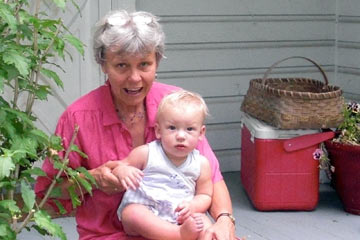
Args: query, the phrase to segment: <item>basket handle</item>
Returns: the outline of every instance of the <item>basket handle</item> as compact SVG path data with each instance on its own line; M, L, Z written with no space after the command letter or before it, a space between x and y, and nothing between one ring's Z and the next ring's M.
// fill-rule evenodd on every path
M262 84L265 84L265 81L270 73L274 67L280 63L285 61L289 59L298 58L304 59L314 64L319 70L323 76L325 83L325 85L328 85L328 80L326 75L324 71L321 67L320 65L319 65L314 61L308 58L300 56L291 56L278 61L271 65L267 71L265 73L262 79Z

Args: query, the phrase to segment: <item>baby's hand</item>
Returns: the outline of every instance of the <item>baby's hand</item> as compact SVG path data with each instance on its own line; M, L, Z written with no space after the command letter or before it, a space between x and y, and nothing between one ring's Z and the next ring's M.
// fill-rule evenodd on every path
M128 165L122 164L112 170L112 173L118 178L121 183L122 187L126 190L130 188L134 190L139 187L139 183L141 182L143 176L143 172L137 168Z
M187 218L191 216L192 212L190 206L190 202L188 201L183 201L183 202L179 204L175 210L178 214L177 222L180 224L184 223Z

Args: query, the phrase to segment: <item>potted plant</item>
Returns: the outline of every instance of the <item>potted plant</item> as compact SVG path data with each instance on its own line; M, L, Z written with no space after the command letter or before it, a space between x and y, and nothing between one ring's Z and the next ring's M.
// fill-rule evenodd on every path
M14 239L23 229L33 227L42 235L48 234L63 239L67 239L60 226L52 222L50 215L44 208L46 202L49 198L63 194L55 187L57 182L61 181L63 174L75 183L69 190L74 208L81 204L81 200L75 193L75 187L81 187L91 194L94 180L83 167L75 170L68 167L68 156L71 151L75 151L86 157L73 143L68 149L63 149L62 140L56 136L48 136L36 126L36 118L32 111L35 101L46 101L47 97L51 92L50 85L40 82L40 76L55 82L58 87L63 88L63 83L53 68L63 69L55 62L55 59L64 59L70 45L83 55L83 44L69 32L61 19L51 19L45 13L40 11L42 0L31 1L25 0L1 0L0 5L0 157L0 239ZM59 173L53 180L43 199L37 199L32 187L36 177L45 173L33 163L43 160L46 156L50 159ZM53 4L65 11L66 0L53 0ZM61 213L66 212L59 202L55 200L56 205ZM76 127L71 144L76 137L78 129ZM85 180L79 177L80 172L86 175ZM35 12L30 12L29 3ZM73 0L72 3L79 9Z
M333 167L332 181L337 192L344 206L345 211L354 214L360 215L360 104L355 102L349 102L344 109L344 120L341 125L337 128L335 138L325 143L329 158Z

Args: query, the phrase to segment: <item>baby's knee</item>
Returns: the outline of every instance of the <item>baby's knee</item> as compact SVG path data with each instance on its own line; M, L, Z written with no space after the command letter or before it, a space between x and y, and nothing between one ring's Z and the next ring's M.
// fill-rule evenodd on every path
M139 236L139 235L136 228L140 225L142 221L142 217L141 215L143 211L143 208L147 209L143 205L135 204L128 204L128 205L124 207L121 213L121 220L124 230L128 235L135 236Z

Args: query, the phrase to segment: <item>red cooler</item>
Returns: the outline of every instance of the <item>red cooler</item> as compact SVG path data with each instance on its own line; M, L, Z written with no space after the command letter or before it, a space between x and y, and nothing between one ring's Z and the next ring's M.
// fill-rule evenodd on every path
M319 147L319 143L333 137L333 132L319 133L319 130L282 130L271 126L242 112L241 167L241 177L242 183L254 207L258 210L264 211L277 210L312 210L317 206L319 195L319 161L313 158L314 151Z

